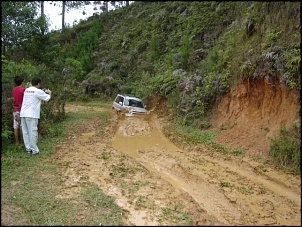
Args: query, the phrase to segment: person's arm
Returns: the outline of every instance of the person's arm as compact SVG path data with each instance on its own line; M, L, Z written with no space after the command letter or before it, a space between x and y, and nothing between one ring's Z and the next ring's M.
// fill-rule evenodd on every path
M42 100L46 102L48 102L51 98L51 96L52 92L48 89L39 89L35 92L37 92L37 97Z

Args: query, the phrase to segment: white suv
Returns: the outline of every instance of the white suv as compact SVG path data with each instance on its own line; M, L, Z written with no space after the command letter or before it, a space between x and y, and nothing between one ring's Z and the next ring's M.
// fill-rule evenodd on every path
M124 110L126 111L126 115L132 115L138 113L148 113L144 104L142 100L132 95L122 94L118 94L115 99L112 106L117 112Z

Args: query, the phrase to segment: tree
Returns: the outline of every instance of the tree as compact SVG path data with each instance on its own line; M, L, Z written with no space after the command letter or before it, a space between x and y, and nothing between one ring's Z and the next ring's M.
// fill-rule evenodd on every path
M60 5L58 2L59 1L53 1L50 3L54 5L54 6L58 5L58 6L62 7L62 33L64 33L65 27L65 12L73 9L77 9L81 8L81 7L86 5L90 5L90 1L62 1Z
M94 10L96 11L98 10L98 6L100 11L101 10L103 12L108 12L108 1L93 1L93 5L95 5Z
M40 20L45 22L46 24L46 20L44 12L44 1L40 1L41 13ZM45 29L44 28L40 29L42 30L42 35L46 34L45 33Z
M129 6L129 1L93 1L93 5L95 5L95 6L94 10L97 11L98 9L97 5L98 7L99 5L99 10L101 10L103 12L108 12L109 10L109 4L107 3L110 3L113 8L114 9L115 9L124 5L124 3L126 3L126 7Z
M65 27L65 10L66 2L64 1L62 1L62 33L64 33Z
M41 8L41 16L44 16L44 1L42 1L40 2Z
M41 31L45 26L45 21L37 21L38 9L39 5L38 2L18 1L2 1L1 3L2 13L1 32L2 50L2 54L6 55L6 51L11 49L20 47L24 41L28 40L28 39L36 34L41 33Z
M65 12L74 9L78 9L84 6L92 4L91 3L91 1L64 1L60 2L56 1L52 1L51 4L55 5L53 6L59 5L57 6L62 7L62 33L64 33L65 27ZM109 11L109 7L108 3L110 3L113 7L114 8L122 6L126 3L126 6L129 6L129 1L93 1L93 5L95 5L94 10L97 11L98 9L103 12L107 12ZM85 14L85 11L83 11L83 14Z

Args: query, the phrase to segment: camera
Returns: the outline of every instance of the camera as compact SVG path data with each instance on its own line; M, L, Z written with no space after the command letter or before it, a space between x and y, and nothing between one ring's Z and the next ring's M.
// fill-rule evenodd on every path
M49 94L49 90L47 89L46 89L43 91L47 94Z

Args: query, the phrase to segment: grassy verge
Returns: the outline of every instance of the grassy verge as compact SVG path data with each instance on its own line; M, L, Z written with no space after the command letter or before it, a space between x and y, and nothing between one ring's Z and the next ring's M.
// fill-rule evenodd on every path
M300 122L296 122L291 124L291 128L286 129L284 125L281 126L280 131L271 141L270 148L270 159L266 161L271 164L275 167L286 172L289 172L297 175L301 175L301 155L300 151L301 143L301 126ZM185 143L192 144L197 144L202 143L210 146L216 150L214 151L218 151L237 156L244 155L245 151L240 148L231 149L224 146L214 141L214 138L218 131L202 130L196 129L189 126L185 126L177 124L172 124L165 127L166 132L173 132L173 136L177 135L177 137L182 139Z
M245 153L245 151L239 148L231 149L233 148L228 148L222 145L215 142L214 139L215 135L219 132L217 131L200 130L189 126L186 126L174 124L175 125L170 125L166 127L167 132L168 131L172 131L177 134L178 137L182 138L182 140L189 144L195 144L202 143L208 145L212 147L217 151L218 151L238 156L246 154Z
M85 106L100 107L108 107L112 106L112 102L100 102L100 100L91 100L93 101L86 102L82 101L78 101L68 102L68 104L75 105Z
M52 163L43 161L52 154L52 147L63 139L68 131L70 125L76 122L83 124L88 120L89 116L94 115L100 117L103 123L102 127L110 122L109 114L105 112L96 112L90 111L89 114L79 111L72 113L68 113L67 119L57 124L50 125L50 133L45 138L39 138L38 145L41 151L41 155L35 156L27 154L23 146L11 145L7 146L1 153L1 225L60 225L64 226L69 225L102 225L119 226L124 225L121 215L123 211L114 203L114 199L106 196L96 185L92 184L83 185L81 193L68 198L57 198L58 191L60 187L62 176L58 166Z

